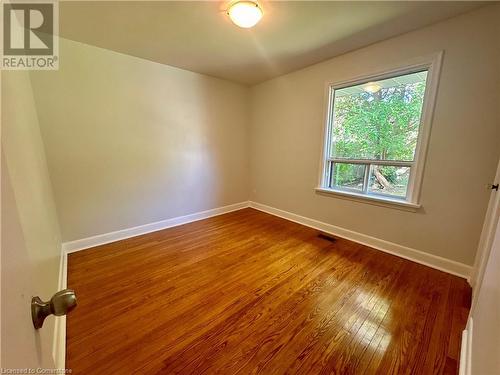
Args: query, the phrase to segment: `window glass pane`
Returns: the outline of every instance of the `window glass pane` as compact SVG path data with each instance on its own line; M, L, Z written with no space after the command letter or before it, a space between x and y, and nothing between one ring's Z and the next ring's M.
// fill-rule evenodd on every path
M334 94L332 138L329 157L342 158L386 160L413 160L417 141L427 75L427 71L419 72L335 90Z
M371 165L370 174L368 185L368 192L372 193L389 195L401 198L405 198L407 193L408 184L410 172L410 167L389 166L375 165Z
M337 188L348 190L363 191L363 185L365 169L365 165L356 164L340 163L334 163L333 169L332 180L332 187Z

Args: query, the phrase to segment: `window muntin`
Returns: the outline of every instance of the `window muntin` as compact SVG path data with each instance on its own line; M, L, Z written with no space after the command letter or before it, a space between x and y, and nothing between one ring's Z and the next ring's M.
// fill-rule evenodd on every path
M368 81L338 88L330 87L329 124L327 131L326 158L323 184L324 188L390 199L408 201L416 160L415 155L421 129L421 121L427 82L428 68L402 74L400 73L388 78L374 81Z

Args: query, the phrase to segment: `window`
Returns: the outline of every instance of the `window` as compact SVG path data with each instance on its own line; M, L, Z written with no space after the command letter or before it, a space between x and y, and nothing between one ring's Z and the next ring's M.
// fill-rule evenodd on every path
M353 198L367 199L401 206L418 207L418 195L422 173L431 110L429 96L434 97L437 86L432 71L437 69L431 62L412 67L337 85L330 85L328 92L329 99L321 182L319 191L339 194Z

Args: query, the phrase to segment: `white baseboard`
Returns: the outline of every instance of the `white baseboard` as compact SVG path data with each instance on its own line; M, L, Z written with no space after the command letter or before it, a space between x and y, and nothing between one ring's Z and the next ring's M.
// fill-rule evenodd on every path
M249 207L249 201L238 203L213 209L173 218L156 222L112 232L72 241L66 242L62 244L63 253L70 253L105 244L144 234L184 224L223 214Z
M473 322L472 316L470 317L467 324L466 329L462 332L461 348L460 352L459 369L459 375L471 375L472 346Z
M54 335L53 348L52 353L56 369L65 369L66 345L66 316L62 316L60 317L55 317L54 331ZM67 288L67 252L61 251L60 263L59 272L59 281L58 290L62 290Z
M398 256L445 272L465 278L469 280L472 267L461 263L404 246L350 230L322 222L282 210L255 202L250 201L250 207L309 227L340 237L374 248L378 250Z

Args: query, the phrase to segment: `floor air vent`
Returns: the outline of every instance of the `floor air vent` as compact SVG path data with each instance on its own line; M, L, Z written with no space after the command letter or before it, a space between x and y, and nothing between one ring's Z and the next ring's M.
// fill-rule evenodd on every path
M335 242L336 240L336 238L331 235L325 233L321 233L317 235L319 236L318 237L322 239L326 240L330 242Z

